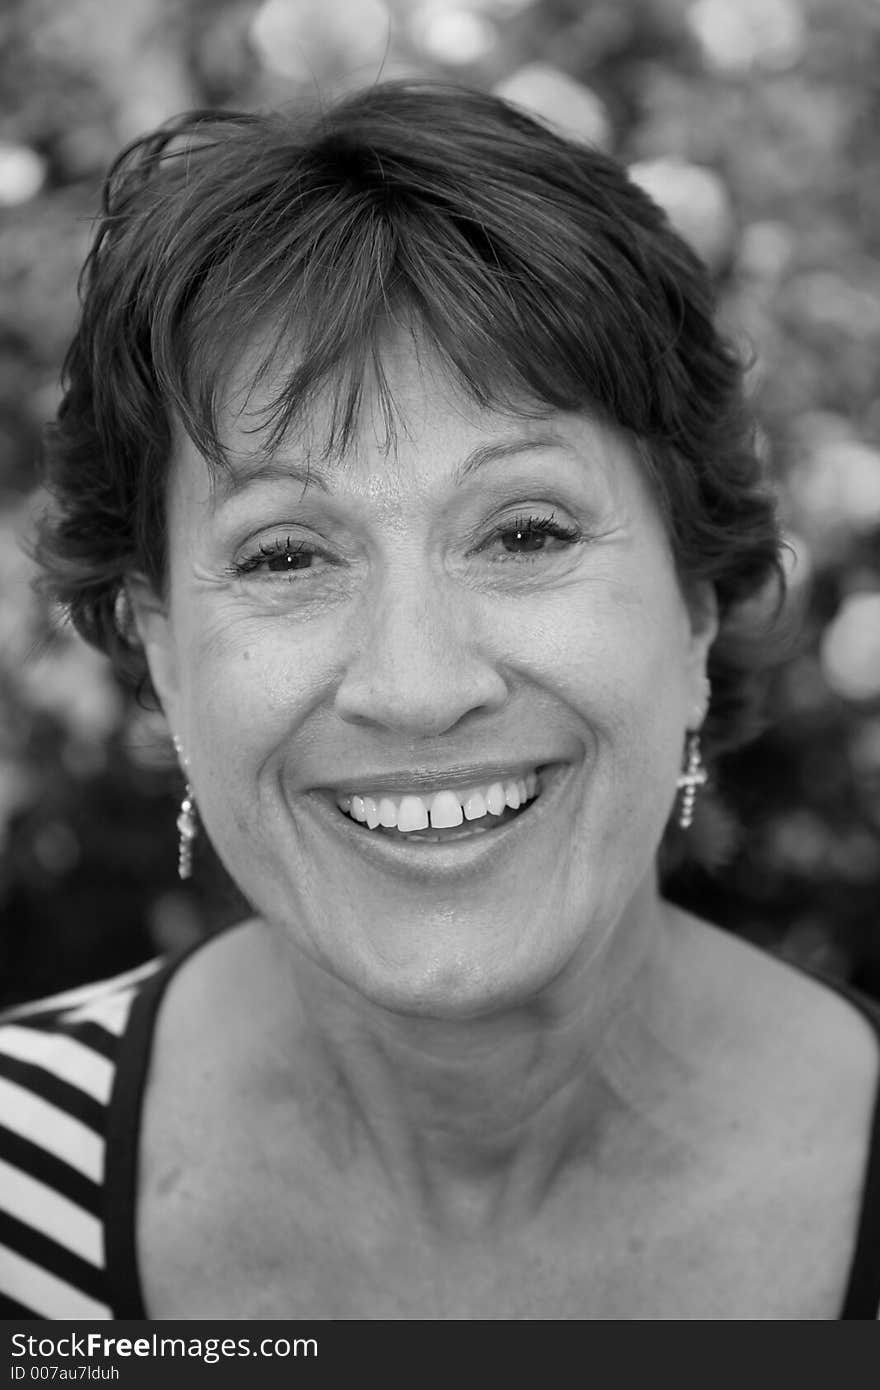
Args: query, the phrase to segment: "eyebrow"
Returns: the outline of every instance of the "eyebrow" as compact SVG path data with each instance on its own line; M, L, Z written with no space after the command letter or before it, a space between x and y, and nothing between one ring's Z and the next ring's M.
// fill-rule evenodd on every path
M300 482L304 489L313 485L326 494L331 490L327 474L321 468L308 463L283 462L274 456L246 468L226 471L217 480L214 488L215 506L220 506L258 483L271 482ZM570 446L559 436L549 431L540 435L503 440L478 446L454 469L452 480L454 485L460 485L465 479L489 463L542 449L566 449Z
M214 481L212 491L215 508L222 505L259 483L268 482L301 482L304 490L310 486L315 486L325 493L329 491L328 482L322 473L309 464L283 463L275 456L245 468L224 470Z
M505 458L542 449L559 449L568 447L565 441L559 436L551 431L533 437L502 440L492 444L481 445L474 449L456 469L452 480L457 484L486 464Z

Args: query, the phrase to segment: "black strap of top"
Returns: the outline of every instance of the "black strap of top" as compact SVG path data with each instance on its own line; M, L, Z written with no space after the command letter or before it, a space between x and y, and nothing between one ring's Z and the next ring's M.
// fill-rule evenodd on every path
M212 939L209 935L173 957L143 985L134 1002L120 1051L109 1106L106 1136L106 1165L104 1189L104 1217L108 1295L116 1319L147 1319L139 1271L136 1237L139 1147L144 1097L152 1054L156 1016L170 981L185 960Z
M856 1243L842 1308L839 1318L843 1320L876 1320L880 1315L880 1087L878 1087L873 1110ZM880 1046L880 1004L852 987L815 972L811 973L850 1002L862 1015L874 1031Z

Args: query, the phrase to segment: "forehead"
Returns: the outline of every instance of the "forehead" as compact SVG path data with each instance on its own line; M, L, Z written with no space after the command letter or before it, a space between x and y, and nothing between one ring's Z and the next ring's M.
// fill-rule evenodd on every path
M413 504L452 503L462 487L492 489L519 473L538 482L549 466L591 487L593 506L639 514L665 532L656 494L630 434L588 412L555 411L544 403L525 401L511 408L482 405L434 352L410 334L388 335L378 365L364 373L355 425L344 440L339 432L340 382L324 383L280 438L272 440L273 409L297 359L295 349L273 355L269 368L263 343L257 342L243 350L224 379L216 418L223 462L211 463L179 427L167 494L172 512L192 508L215 517L274 486L289 493L291 484L315 501L325 494L400 511Z
M349 464L365 454L381 454L392 458L411 442L429 435L438 428L476 431L489 429L506 417L511 421L534 422L553 413L538 401L510 410L481 406L474 392L467 389L441 357L415 333L381 334L376 350L364 363L342 363L335 375L320 383L308 399L301 402L282 438L285 451L306 454L315 462ZM233 458L244 462L272 450L280 441L271 436L279 402L302 359L295 345L269 355L261 342L245 349L223 383L219 424L222 443Z
M341 376L323 384L296 413L280 439L273 435L278 403L297 360L295 352L275 354L269 366L261 343L244 350L224 379L216 421L224 464L209 470L212 494L221 499L253 478L295 469L317 484L349 480L368 471L389 481L396 475L426 472L437 478L447 472L456 483L497 453L527 452L529 448L575 447L584 453L584 461L600 467L605 453L634 453L625 433L601 421L594 413L557 411L541 402L523 399L511 405L483 405L438 356L413 335L400 333L384 341L380 358L369 364L357 383L357 408L349 430L340 429L351 381ZM178 433L178 452L186 442Z

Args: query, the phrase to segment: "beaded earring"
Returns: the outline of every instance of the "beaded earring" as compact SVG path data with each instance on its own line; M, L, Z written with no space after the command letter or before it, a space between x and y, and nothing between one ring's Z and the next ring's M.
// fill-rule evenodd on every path
M187 779L184 795L176 823L179 834L178 861L178 875L181 880L188 880L192 875L193 843L198 833L198 817L193 788ZM184 769L188 766L188 760L184 754L180 740L175 736L174 745Z
M192 865L193 843L198 833L198 823L197 812L191 786L187 783L176 824L179 832L178 874L181 880L188 880L192 874Z
M706 784L708 780L708 774L702 762L699 733L695 731L687 731L684 769L677 779L677 787L682 793L678 817L678 825L686 831L692 825L697 792L698 788Z

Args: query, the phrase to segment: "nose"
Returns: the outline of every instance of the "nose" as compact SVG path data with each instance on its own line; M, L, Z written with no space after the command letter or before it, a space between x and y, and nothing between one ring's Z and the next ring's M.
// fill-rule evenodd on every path
M374 726L411 738L434 738L450 730L471 714L494 711L503 705L508 695L507 682L482 641L473 599L458 592L451 594L441 580L426 571L387 579L378 592L365 599L352 652L336 692L336 711L346 722Z

